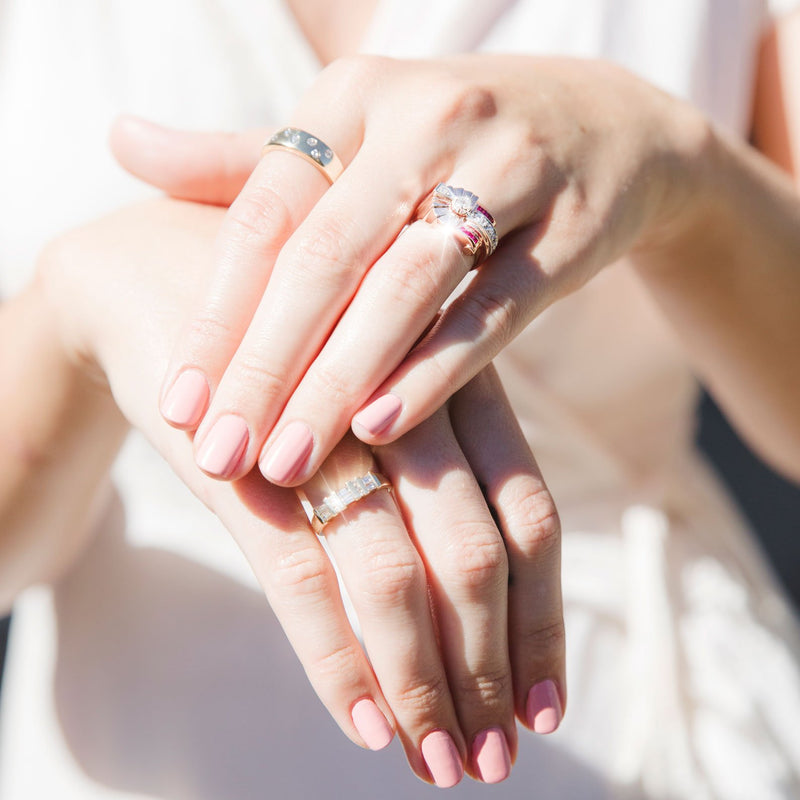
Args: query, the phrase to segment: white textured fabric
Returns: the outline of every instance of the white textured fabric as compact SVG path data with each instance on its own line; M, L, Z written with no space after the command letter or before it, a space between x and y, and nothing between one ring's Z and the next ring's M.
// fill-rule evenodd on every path
M800 796L800 644L796 622L738 515L692 449L695 385L673 336L622 264L542 315L500 359L501 371L528 437L559 504L564 524L564 587L568 629L569 712L563 728L548 740L522 732L519 759L509 782L490 790L467 781L448 796L572 798L729 798L783 800ZM221 798L403 798L434 793L410 776L398 744L379 754L362 752L346 741L315 699L239 552L216 520L192 497L139 436L133 435L113 472L120 500L112 502L95 543L59 587L30 590L17 604L2 700L0 798L209 800ZM37 248L56 232L148 193L113 165L104 143L112 115L124 109L180 126L217 129L282 123L320 65L280 0L137 0L8 0L0 6L0 295L12 295L28 279ZM425 56L468 50L569 54L612 58L657 84L698 104L721 124L746 134L755 51L770 10L764 0L380 0L363 49L400 56Z

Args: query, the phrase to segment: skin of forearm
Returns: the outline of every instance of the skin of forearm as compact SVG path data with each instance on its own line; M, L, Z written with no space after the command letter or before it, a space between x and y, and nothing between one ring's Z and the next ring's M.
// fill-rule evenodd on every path
M31 584L55 578L70 562L90 534L93 515L106 487L108 470L128 429L106 387L65 355L39 287L35 283L23 293L0 306L0 510L0 610L8 609L17 594Z
M739 431L762 457L792 480L800 481L800 195L789 177L753 149L718 132L710 130L702 167L695 172L695 199L680 224L680 234L666 237L659 245L640 249L634 258L640 276L680 336L696 370Z

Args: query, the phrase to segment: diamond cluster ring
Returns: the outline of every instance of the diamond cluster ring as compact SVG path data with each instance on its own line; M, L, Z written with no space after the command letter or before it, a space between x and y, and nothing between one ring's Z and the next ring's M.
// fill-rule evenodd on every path
M306 131L296 128L287 127L280 130L268 139L263 146L261 152L262 156L268 151L276 149L284 149L301 157L316 167L333 184L343 171L343 166L339 158L331 148L317 137Z
M319 505L313 506L305 501L303 504L314 532L319 534L328 523L350 506L364 498L382 489L392 490L392 486L386 478L379 473L370 471L364 475L348 481L342 488L326 496Z
M459 235L460 243L467 254L474 258L474 267L491 256L498 244L498 237L495 220L489 212L478 203L478 196L462 188L454 187L440 182L433 191L429 203L421 209L421 218L447 226Z

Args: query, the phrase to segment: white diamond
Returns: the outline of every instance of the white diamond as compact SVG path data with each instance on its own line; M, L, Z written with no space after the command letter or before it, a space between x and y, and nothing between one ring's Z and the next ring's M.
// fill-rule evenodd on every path
M320 151L316 148L311 150L310 154L312 158L319 160L320 158Z
M359 499L365 496L367 492L362 479L357 479L346 482L345 488L351 492L355 499Z
M306 143L310 146L314 146L318 144L318 140L314 137L309 137L306 139Z
M299 144L301 139L301 136L297 133L293 133L290 138L291 143L295 145Z
M326 523L335 516L334 512L324 503L315 509L315 514L318 518L324 525Z
M374 474L370 472L365 475L362 479L364 484L368 491L374 491L381 485L377 478Z
M339 497L347 506L359 499L360 495L356 492L353 492L349 485L347 485L339 491Z
M325 501L330 508L333 512L338 514L345 509L347 504L341 499L338 494L333 494L325 498Z
M324 154L326 159L331 159L333 155L332 151L329 149L325 149Z

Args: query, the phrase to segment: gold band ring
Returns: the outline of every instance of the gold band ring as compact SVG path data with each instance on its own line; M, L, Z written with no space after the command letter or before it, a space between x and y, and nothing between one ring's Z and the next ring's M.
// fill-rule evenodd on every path
M392 486L386 478L377 472L370 471L359 477L348 481L342 488L326 496L319 505L314 506L306 500L303 501L303 506L309 518L309 522L315 533L319 534L330 521L355 503L379 490L386 489L392 492Z
M262 156L270 150L283 149L295 154L312 164L325 175L331 184L340 176L344 168L339 158L329 146L309 132L294 128L288 127L280 130L271 136L264 144L261 152Z

